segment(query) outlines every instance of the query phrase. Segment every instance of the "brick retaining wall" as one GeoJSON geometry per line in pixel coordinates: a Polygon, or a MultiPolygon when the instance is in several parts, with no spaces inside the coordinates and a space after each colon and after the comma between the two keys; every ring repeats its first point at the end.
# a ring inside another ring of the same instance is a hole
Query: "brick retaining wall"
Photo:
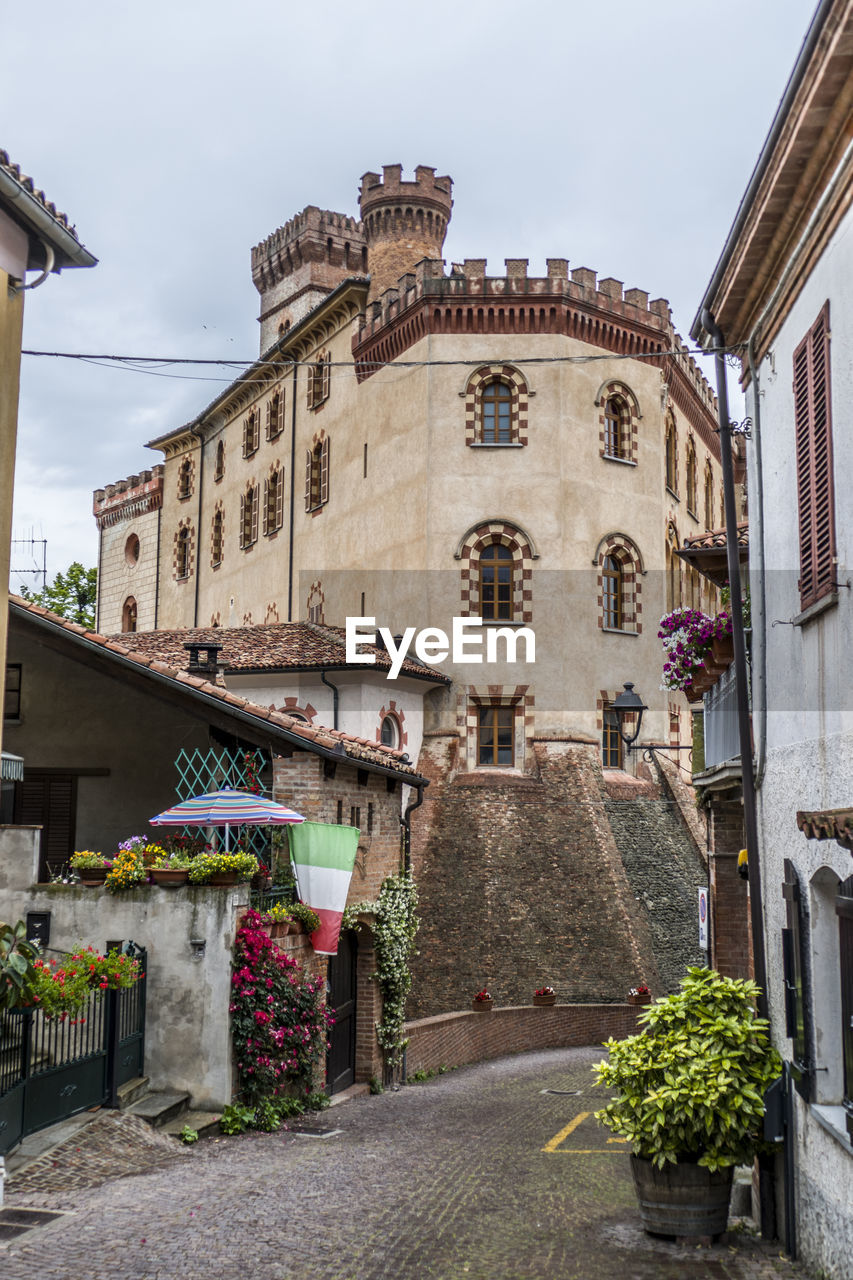
{"type": "Polygon", "coordinates": [[[515,1007],[495,1008],[489,1014],[472,1011],[441,1014],[406,1023],[406,1030],[409,1040],[406,1055],[406,1067],[409,1074],[419,1070],[434,1070],[440,1066],[454,1067],[491,1059],[514,1053],[550,1048],[577,1047],[602,1044],[609,1037],[621,1038],[636,1033],[640,1007],[620,1004],[560,1004],[549,1007],[515,1007]]]}

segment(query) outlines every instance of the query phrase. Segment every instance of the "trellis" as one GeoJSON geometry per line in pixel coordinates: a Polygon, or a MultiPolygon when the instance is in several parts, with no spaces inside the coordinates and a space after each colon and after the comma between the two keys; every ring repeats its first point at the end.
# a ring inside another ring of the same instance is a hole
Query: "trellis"
{"type": "MultiPolygon", "coordinates": [[[[176,791],[178,800],[184,800],[228,786],[269,798],[273,797],[271,787],[264,784],[264,772],[271,778],[271,756],[263,750],[235,750],[224,748],[203,750],[197,747],[188,753],[183,747],[174,761],[178,776],[176,791]]],[[[235,832],[232,827],[232,844],[236,836],[241,844],[269,865],[270,861],[270,827],[245,825],[235,832]]],[[[184,827],[183,834],[198,835],[198,828],[184,827]]]]}

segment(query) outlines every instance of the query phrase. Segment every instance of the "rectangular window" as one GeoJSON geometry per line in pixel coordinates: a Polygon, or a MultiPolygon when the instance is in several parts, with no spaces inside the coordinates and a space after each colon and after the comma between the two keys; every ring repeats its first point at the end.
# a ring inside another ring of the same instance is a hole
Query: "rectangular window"
{"type": "Polygon", "coordinates": [[[359,806],[351,806],[350,815],[350,826],[360,828],[360,821],[361,811],[359,806]]]}
{"type": "Polygon", "coordinates": [[[849,1137],[853,1140],[853,875],[840,884],[836,901],[836,911],[839,918],[839,953],[841,993],[843,1072],[844,1083],[843,1094],[843,1104],[846,1114],[846,1123],[849,1137]]]}
{"type": "Polygon", "coordinates": [[[21,690],[22,668],[21,664],[7,664],[5,678],[4,711],[4,720],[15,721],[21,719],[21,690]]]}
{"type": "Polygon", "coordinates": [[[800,603],[803,610],[829,593],[835,588],[835,548],[833,458],[831,423],[829,301],[794,354],[794,403],[800,556],[800,603]]]}
{"type": "Polygon", "coordinates": [[[616,711],[609,707],[605,707],[603,714],[602,747],[602,764],[604,768],[613,769],[622,769],[622,754],[623,745],[619,730],[619,717],[616,711]]]}
{"type": "Polygon", "coordinates": [[[514,708],[510,706],[490,705],[478,707],[478,742],[477,759],[478,765],[495,766],[512,766],[514,762],[514,708]]]}

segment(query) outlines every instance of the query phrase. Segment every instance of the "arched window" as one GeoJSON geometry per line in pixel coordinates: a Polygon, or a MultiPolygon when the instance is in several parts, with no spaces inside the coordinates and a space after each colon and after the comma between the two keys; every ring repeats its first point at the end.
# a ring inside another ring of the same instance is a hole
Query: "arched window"
{"type": "Polygon", "coordinates": [[[618,630],[622,629],[624,616],[623,599],[623,570],[621,564],[614,554],[604,558],[602,570],[602,586],[603,626],[608,629],[618,630]]]}
{"type": "Polygon", "coordinates": [[[264,534],[268,536],[276,532],[283,526],[283,472],[280,466],[275,465],[265,480],[264,485],[264,509],[263,522],[264,534]]]}
{"type": "Polygon", "coordinates": [[[630,427],[630,412],[626,403],[620,396],[609,396],[605,402],[604,411],[604,456],[625,460],[628,452],[627,431],[630,427]]]}
{"type": "Polygon", "coordinates": [[[697,482],[697,466],[695,448],[693,441],[689,440],[687,445],[686,466],[687,494],[687,509],[691,514],[696,515],[698,505],[697,482]]]}
{"type": "Polygon", "coordinates": [[[666,559],[667,583],[666,581],[667,609],[668,613],[682,606],[682,587],[681,560],[675,553],[679,544],[678,533],[671,524],[667,532],[666,559]]]}
{"type": "Polygon", "coordinates": [[[178,531],[176,538],[176,551],[175,566],[176,576],[179,580],[188,578],[190,573],[190,530],[188,526],[183,526],[178,531]]]}
{"type": "Polygon", "coordinates": [[[241,498],[240,541],[241,548],[248,549],[257,541],[258,533],[258,486],[250,484],[241,498]]]}
{"type": "Polygon", "coordinates": [[[243,432],[243,457],[247,458],[251,456],[258,450],[260,442],[260,415],[257,408],[253,408],[247,415],[244,421],[243,432]]]}
{"type": "Polygon", "coordinates": [[[330,374],[331,354],[325,351],[321,351],[316,361],[309,370],[307,384],[307,404],[309,409],[316,409],[330,396],[330,374]]]}
{"type": "Polygon", "coordinates": [[[706,462],[704,482],[704,510],[705,528],[709,529],[713,528],[714,509],[714,491],[713,476],[710,461],[706,462]]]}
{"type": "Polygon", "coordinates": [[[224,441],[220,439],[217,444],[215,459],[214,474],[214,482],[220,482],[224,476],[225,470],[225,448],[224,441]]]}
{"type": "Polygon", "coordinates": [[[667,417],[665,443],[666,486],[674,496],[677,496],[677,442],[676,427],[674,419],[670,413],[667,417]]]}
{"type": "Polygon", "coordinates": [[[283,390],[275,391],[266,404],[266,436],[268,440],[276,439],[284,429],[285,407],[285,398],[283,390]]]}
{"type": "Polygon", "coordinates": [[[305,507],[306,511],[316,510],[323,506],[328,500],[329,472],[329,438],[322,432],[315,438],[314,447],[306,452],[305,507]]]}
{"type": "Polygon", "coordinates": [[[380,732],[380,740],[381,744],[387,747],[394,748],[398,747],[400,738],[399,725],[395,717],[391,715],[385,715],[382,720],[380,732]]]}
{"type": "Polygon", "coordinates": [[[481,442],[485,444],[509,444],[512,440],[512,390],[505,382],[495,379],[484,384],[481,394],[481,442]]]}
{"type": "Polygon", "coordinates": [[[184,500],[189,498],[192,493],[192,460],[186,457],[180,464],[178,476],[178,496],[179,500],[184,500]]]}
{"type": "Polygon", "coordinates": [[[211,531],[211,563],[214,568],[222,564],[224,544],[224,516],[221,507],[214,512],[211,531]]]}
{"type": "Polygon", "coordinates": [[[131,533],[128,537],[125,544],[125,558],[127,565],[134,566],[138,563],[140,552],[140,542],[137,534],[131,533]]]}
{"type": "Polygon", "coordinates": [[[480,615],[484,620],[513,620],[513,584],[514,570],[513,555],[510,548],[497,541],[485,545],[480,553],[478,562],[480,615]]]}
{"type": "Polygon", "coordinates": [[[121,631],[128,633],[137,631],[137,603],[134,597],[130,596],[124,602],[122,613],[122,620],[121,631]]]}

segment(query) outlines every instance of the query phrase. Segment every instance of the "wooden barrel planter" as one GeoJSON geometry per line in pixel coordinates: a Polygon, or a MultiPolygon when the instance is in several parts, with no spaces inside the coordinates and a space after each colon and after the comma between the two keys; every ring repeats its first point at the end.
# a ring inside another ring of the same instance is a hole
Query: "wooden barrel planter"
{"type": "Polygon", "coordinates": [[[541,995],[534,994],[532,998],[532,1002],[534,1006],[543,1007],[553,1006],[556,1001],[556,993],[549,994],[541,995]]]}
{"type": "Polygon", "coordinates": [[[476,1012],[491,1012],[493,1007],[493,999],[490,998],[486,1000],[472,1000],[472,1009],[476,1012]]]}
{"type": "Polygon", "coordinates": [[[717,1237],[726,1230],[733,1177],[733,1167],[712,1171],[695,1163],[666,1163],[662,1169],[656,1168],[653,1163],[632,1154],[630,1160],[643,1228],[649,1234],[682,1237],[717,1237]]]}

